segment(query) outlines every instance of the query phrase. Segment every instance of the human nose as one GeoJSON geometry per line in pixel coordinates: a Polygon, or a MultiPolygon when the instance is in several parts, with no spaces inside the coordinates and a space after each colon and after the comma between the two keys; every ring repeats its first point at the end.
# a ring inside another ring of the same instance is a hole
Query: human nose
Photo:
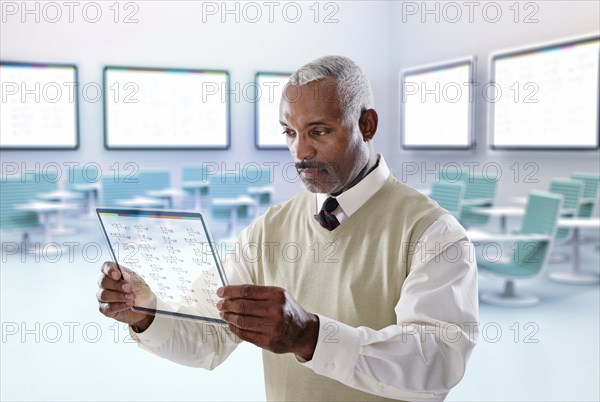
{"type": "Polygon", "coordinates": [[[295,155],[297,160],[303,160],[307,159],[309,160],[313,158],[316,154],[316,150],[311,140],[308,136],[298,135],[295,142],[295,155]]]}

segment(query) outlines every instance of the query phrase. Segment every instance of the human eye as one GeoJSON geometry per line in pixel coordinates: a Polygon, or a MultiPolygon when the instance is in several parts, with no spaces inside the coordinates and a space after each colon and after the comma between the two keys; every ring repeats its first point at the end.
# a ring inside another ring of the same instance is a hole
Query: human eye
{"type": "Polygon", "coordinates": [[[287,136],[287,137],[291,137],[295,136],[295,132],[292,130],[288,129],[284,129],[282,133],[283,134],[287,136]]]}
{"type": "Polygon", "coordinates": [[[312,131],[312,134],[319,137],[327,134],[328,132],[329,134],[329,130],[323,129],[316,129],[312,131]]]}

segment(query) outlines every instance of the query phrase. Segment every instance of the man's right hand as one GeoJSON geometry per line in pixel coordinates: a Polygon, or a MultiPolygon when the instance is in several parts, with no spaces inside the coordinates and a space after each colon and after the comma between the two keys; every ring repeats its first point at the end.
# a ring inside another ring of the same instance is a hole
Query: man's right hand
{"type": "Polygon", "coordinates": [[[99,311],[104,315],[115,320],[132,325],[136,325],[139,331],[143,331],[148,328],[153,321],[154,316],[149,314],[133,310],[131,306],[138,305],[146,306],[148,304],[154,304],[155,299],[149,288],[142,279],[123,267],[123,275],[114,262],[106,261],[101,268],[102,274],[98,281],[99,289],[97,293],[97,297],[99,304],[99,311]]]}

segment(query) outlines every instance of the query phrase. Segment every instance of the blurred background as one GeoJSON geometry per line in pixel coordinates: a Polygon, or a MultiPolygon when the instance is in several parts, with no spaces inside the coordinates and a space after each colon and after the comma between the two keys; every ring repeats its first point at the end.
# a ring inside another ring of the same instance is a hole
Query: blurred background
{"type": "Polygon", "coordinates": [[[2,326],[0,396],[4,400],[265,400],[261,353],[254,345],[244,344],[214,373],[180,366],[140,350],[129,337],[125,327],[98,314],[96,295],[100,264],[111,257],[94,213],[97,206],[203,210],[216,240],[225,254],[240,230],[265,209],[303,191],[277,120],[279,94],[290,73],[317,57],[333,54],[349,56],[365,71],[372,85],[380,125],[374,143],[398,180],[429,195],[461,221],[476,244],[480,278],[480,339],[463,380],[446,399],[455,401],[600,400],[599,312],[600,308],[598,190],[600,163],[598,124],[600,3],[595,1],[425,2],[395,1],[249,2],[136,1],[90,2],[1,1],[0,38],[1,123],[0,140],[1,173],[0,220],[2,246],[0,307],[2,326]]]}

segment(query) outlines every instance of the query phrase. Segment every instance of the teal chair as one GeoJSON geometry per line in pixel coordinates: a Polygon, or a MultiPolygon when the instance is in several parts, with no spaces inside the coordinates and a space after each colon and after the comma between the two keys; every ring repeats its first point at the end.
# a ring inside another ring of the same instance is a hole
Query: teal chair
{"type": "Polygon", "coordinates": [[[144,196],[148,191],[158,190],[162,190],[167,189],[171,187],[170,171],[165,169],[144,169],[139,171],[139,186],[141,191],[140,196],[144,196]]]}
{"type": "Polygon", "coordinates": [[[201,164],[202,165],[185,165],[182,169],[182,187],[189,198],[193,198],[193,209],[201,209],[202,205],[201,200],[209,196],[210,194],[210,185],[199,185],[200,182],[209,183],[208,177],[213,174],[208,170],[214,169],[214,167],[201,164]]]}
{"type": "Polygon", "coordinates": [[[104,207],[117,207],[119,200],[135,198],[140,195],[139,180],[139,172],[117,172],[114,174],[106,175],[102,177],[101,202],[104,207]]]}
{"type": "Polygon", "coordinates": [[[580,180],[583,184],[583,192],[577,216],[581,218],[588,218],[593,216],[594,210],[598,202],[598,191],[600,180],[600,175],[592,173],[573,172],[571,176],[572,180],[580,180]]]}
{"type": "Polygon", "coordinates": [[[451,183],[442,182],[438,183],[432,183],[431,189],[430,198],[437,202],[438,205],[446,210],[456,217],[460,213],[464,191],[464,185],[462,182],[456,183],[451,183]]]}
{"type": "Polygon", "coordinates": [[[99,172],[96,166],[92,165],[84,168],[78,167],[69,170],[68,184],[67,187],[69,191],[79,191],[77,186],[84,184],[88,184],[97,183],[101,178],[101,172],[99,172]]]}
{"type": "MultiPolygon", "coordinates": [[[[271,183],[270,170],[267,168],[261,168],[258,166],[249,165],[251,166],[244,166],[241,170],[234,172],[224,171],[217,175],[210,175],[209,178],[211,199],[222,198],[235,198],[248,195],[248,188],[253,187],[267,186],[271,183]]],[[[231,212],[231,208],[217,205],[213,205],[211,209],[211,214],[214,219],[219,220],[229,219],[231,212]]],[[[245,208],[239,212],[238,217],[242,219],[251,217],[252,215],[250,208],[245,208]]]]}
{"type": "Polygon", "coordinates": [[[463,183],[465,187],[461,210],[458,219],[460,223],[467,227],[486,224],[490,220],[490,216],[473,212],[471,208],[492,207],[496,195],[498,178],[489,174],[484,174],[481,172],[475,172],[471,173],[467,170],[461,169],[443,169],[438,172],[438,181],[450,183],[463,183]]]}
{"type": "MultiPolygon", "coordinates": [[[[107,176],[102,178],[102,185],[103,205],[106,207],[120,207],[119,201],[129,200],[141,197],[147,199],[152,199],[146,195],[148,191],[159,190],[170,188],[170,171],[161,169],[146,169],[132,173],[126,172],[107,176]]],[[[161,202],[157,201],[157,206],[161,202]]]]}
{"type": "MultiPolygon", "coordinates": [[[[563,199],[562,210],[560,216],[563,218],[572,218],[577,216],[582,193],[583,195],[583,184],[581,181],[562,178],[552,178],[550,185],[549,192],[562,195],[563,199]]],[[[556,235],[556,240],[564,240],[571,236],[572,229],[562,228],[557,230],[556,235]]]]}
{"type": "Polygon", "coordinates": [[[533,295],[517,294],[515,287],[515,280],[535,277],[540,274],[547,264],[556,229],[557,222],[562,204],[562,195],[537,191],[532,191],[529,195],[525,214],[522,223],[520,231],[516,234],[497,235],[470,231],[466,232],[474,243],[502,243],[511,245],[507,248],[513,252],[511,258],[496,258],[496,255],[490,256],[477,255],[477,263],[480,271],[505,279],[503,292],[483,292],[480,296],[480,300],[487,303],[496,305],[514,307],[535,305],[539,302],[539,298],[533,295]]]}
{"type": "Polygon", "coordinates": [[[69,169],[69,174],[67,186],[68,191],[82,194],[83,200],[87,206],[87,215],[95,218],[95,207],[98,201],[100,188],[101,173],[96,165],[90,165],[83,167],[76,167],[72,169],[69,169]]]}
{"type": "Polygon", "coordinates": [[[37,194],[52,192],[58,189],[58,178],[55,173],[41,173],[27,174],[17,177],[2,177],[0,185],[0,230],[5,231],[19,231],[23,242],[28,242],[30,232],[41,227],[41,223],[36,212],[21,210],[16,207],[36,200],[37,194]]]}

